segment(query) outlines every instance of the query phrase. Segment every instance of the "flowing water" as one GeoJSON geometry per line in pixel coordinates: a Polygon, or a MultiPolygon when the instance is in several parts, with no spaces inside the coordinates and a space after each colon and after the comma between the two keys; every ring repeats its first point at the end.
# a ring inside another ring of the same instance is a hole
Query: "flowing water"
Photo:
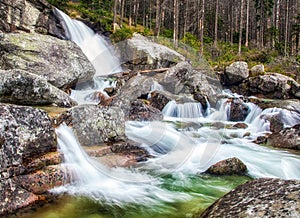
{"type": "MultiPolygon", "coordinates": [[[[245,129],[232,127],[237,123],[228,121],[230,113],[230,102],[226,99],[222,99],[216,108],[207,107],[205,111],[199,103],[191,102],[179,104],[174,101],[169,102],[163,110],[164,116],[164,121],[142,122],[130,121],[126,122],[126,134],[128,138],[137,142],[154,157],[133,167],[123,168],[109,168],[100,162],[88,156],[81,147],[71,129],[63,124],[56,129],[59,147],[65,158],[64,166],[71,176],[71,183],[64,186],[53,189],[53,193],[67,195],[27,216],[32,217],[131,217],[192,217],[201,212],[220,197],[237,186],[253,178],[270,177],[276,177],[286,179],[300,179],[300,157],[289,152],[258,145],[252,142],[259,136],[269,132],[269,122],[265,118],[275,113],[280,115],[286,126],[291,126],[299,122],[299,115],[285,110],[276,108],[263,110],[251,103],[246,103],[250,111],[244,122],[247,126],[245,129]],[[237,157],[245,163],[248,169],[248,176],[210,176],[204,173],[208,167],[216,162],[231,157],[237,157]]],[[[116,85],[111,81],[101,79],[94,89],[95,83],[90,86],[81,87],[80,91],[72,92],[72,97],[83,103],[95,103],[94,98],[90,99],[90,93],[85,90],[104,90],[104,87],[116,85]]],[[[164,89],[157,82],[152,89],[164,89]]]]}
{"type": "Polygon", "coordinates": [[[66,25],[67,30],[70,40],[76,43],[81,49],[88,59],[92,64],[96,71],[96,73],[92,81],[88,84],[81,84],[76,87],[75,86],[75,90],[71,90],[71,98],[79,104],[84,104],[88,103],[97,104],[101,101],[98,96],[100,92],[104,97],[108,97],[108,96],[104,89],[108,87],[114,87],[115,83],[101,77],[111,74],[117,73],[122,71],[121,64],[116,56],[113,48],[101,35],[97,34],[91,29],[82,22],[71,18],[60,10],[56,9],[59,14],[62,18],[66,25]]]}

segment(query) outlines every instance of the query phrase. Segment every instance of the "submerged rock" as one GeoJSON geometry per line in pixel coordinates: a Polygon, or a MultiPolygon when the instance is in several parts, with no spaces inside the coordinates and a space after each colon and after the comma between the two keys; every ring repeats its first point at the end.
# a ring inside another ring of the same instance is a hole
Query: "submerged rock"
{"type": "Polygon", "coordinates": [[[34,108],[4,104],[0,104],[0,153],[0,179],[8,178],[22,174],[26,169],[26,164],[31,160],[39,157],[48,152],[56,150],[56,135],[52,125],[51,121],[46,112],[34,108]]]}
{"type": "Polygon", "coordinates": [[[72,42],[58,39],[50,36],[37,34],[33,33],[34,34],[23,33],[19,34],[15,33],[3,34],[0,37],[0,69],[6,70],[13,69],[19,69],[27,71],[43,77],[51,84],[58,88],[67,88],[73,86],[80,80],[87,80],[92,78],[95,72],[93,67],[79,47],[72,42]]]}
{"type": "Polygon", "coordinates": [[[145,70],[169,67],[185,59],[182,55],[171,49],[167,47],[153,42],[149,39],[139,34],[135,34],[132,38],[121,42],[116,45],[119,50],[120,50],[122,63],[126,63],[124,65],[131,70],[145,70]]]}
{"type": "Polygon", "coordinates": [[[53,104],[57,105],[61,107],[70,107],[75,104],[69,96],[64,92],[55,87],[47,82],[45,78],[36,75],[22,70],[0,70],[0,102],[17,104],[24,105],[44,105],[53,104]]]}
{"type": "Polygon", "coordinates": [[[226,67],[226,68],[223,74],[221,74],[221,81],[223,85],[227,85],[227,86],[231,85],[235,85],[240,83],[244,80],[249,77],[249,73],[248,64],[245,62],[240,61],[232,63],[230,66],[226,67]]]}
{"type": "Polygon", "coordinates": [[[228,158],[228,159],[217,162],[217,163],[210,167],[209,168],[205,173],[208,173],[214,175],[241,175],[246,173],[247,172],[247,168],[245,164],[240,160],[237,158],[228,158]]]}
{"type": "Polygon", "coordinates": [[[262,178],[251,181],[239,186],[218,200],[205,211],[200,217],[204,218],[209,217],[300,217],[300,197],[299,193],[300,185],[300,181],[294,180],[287,180],[266,178],[262,178]]]}
{"type": "Polygon", "coordinates": [[[299,124],[292,127],[284,128],[283,130],[274,132],[268,137],[267,141],[267,145],[280,148],[286,148],[300,150],[300,124],[299,124]]]}
{"type": "Polygon", "coordinates": [[[9,32],[13,32],[17,30],[28,32],[37,32],[43,34],[47,34],[55,36],[61,38],[65,38],[66,34],[58,18],[55,13],[54,8],[45,0],[0,0],[0,31],[9,32]]]}

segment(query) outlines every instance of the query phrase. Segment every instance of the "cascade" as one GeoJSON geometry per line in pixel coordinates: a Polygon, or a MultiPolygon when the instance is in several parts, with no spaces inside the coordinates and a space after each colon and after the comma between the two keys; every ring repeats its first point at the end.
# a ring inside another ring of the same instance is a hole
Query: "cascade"
{"type": "Polygon", "coordinates": [[[120,62],[117,57],[113,54],[113,50],[109,44],[100,35],[96,33],[82,22],[77,20],[72,19],[60,10],[56,9],[65,22],[70,36],[70,40],[74,42],[81,48],[83,52],[87,57],[93,65],[96,71],[96,75],[94,76],[99,76],[111,74],[122,71],[120,62]]]}
{"type": "Polygon", "coordinates": [[[202,110],[202,106],[200,103],[196,102],[187,102],[182,104],[178,104],[174,101],[170,101],[165,107],[162,112],[166,117],[170,117],[187,118],[199,118],[203,117],[202,110]]]}
{"type": "Polygon", "coordinates": [[[74,195],[86,196],[101,201],[106,200],[104,201],[115,203],[120,205],[127,202],[136,203],[152,204],[159,200],[171,202],[177,199],[187,199],[187,195],[169,192],[158,187],[159,181],[158,179],[142,173],[138,173],[124,169],[118,168],[114,169],[110,169],[101,163],[90,158],[84,151],[70,128],[64,124],[63,124],[55,130],[58,136],[58,145],[60,150],[64,155],[64,165],[67,170],[68,175],[71,175],[71,183],[67,185],[53,189],[52,193],[68,193],[74,195]]]}
{"type": "MultiPolygon", "coordinates": [[[[275,108],[263,110],[252,103],[246,103],[250,111],[244,122],[249,126],[244,129],[226,128],[235,124],[235,122],[229,122],[230,104],[227,99],[221,99],[216,108],[211,108],[209,102],[205,112],[200,103],[192,102],[178,104],[174,101],[170,101],[163,110],[164,117],[162,121],[145,122],[129,121],[125,123],[127,137],[136,142],[143,148],[147,150],[152,157],[135,167],[129,168],[109,168],[87,155],[78,142],[71,129],[63,124],[56,129],[59,148],[64,156],[64,166],[71,177],[71,183],[51,190],[55,193],[67,193],[72,195],[85,196],[101,202],[107,202],[120,208],[125,205],[133,203],[135,205],[152,205],[167,206],[172,212],[176,211],[171,205],[175,202],[188,200],[193,196],[201,196],[206,199],[215,200],[214,193],[219,192],[224,194],[230,190],[225,190],[221,187],[211,195],[206,195],[200,192],[184,193],[188,188],[193,189],[185,182],[195,175],[206,171],[209,166],[221,160],[232,157],[237,157],[245,163],[248,169],[248,174],[254,178],[269,177],[277,177],[287,179],[300,179],[300,160],[299,156],[286,152],[258,145],[252,141],[269,130],[269,123],[265,117],[276,114],[282,118],[285,126],[292,126],[300,122],[299,115],[287,110],[275,108]],[[173,189],[174,184],[179,185],[173,189]],[[217,126],[221,123],[221,127],[217,126]]],[[[97,75],[106,75],[120,70],[118,61],[112,54],[106,42],[88,28],[81,22],[72,20],[60,11],[68,27],[72,40],[78,44],[92,62],[97,70],[97,75]],[[112,59],[107,61],[108,56],[112,59]]],[[[101,91],[105,96],[104,88],[109,87],[115,87],[116,83],[107,79],[103,79],[95,76],[93,84],[83,84],[71,93],[71,97],[80,103],[99,103],[94,98],[95,91],[101,91]]],[[[154,83],[152,91],[165,89],[160,84],[154,83]]],[[[211,189],[214,185],[209,184],[202,190],[211,189]]],[[[197,183],[202,183],[201,177],[197,175],[197,183]]],[[[234,94],[228,94],[234,97],[241,97],[234,94]]]]}

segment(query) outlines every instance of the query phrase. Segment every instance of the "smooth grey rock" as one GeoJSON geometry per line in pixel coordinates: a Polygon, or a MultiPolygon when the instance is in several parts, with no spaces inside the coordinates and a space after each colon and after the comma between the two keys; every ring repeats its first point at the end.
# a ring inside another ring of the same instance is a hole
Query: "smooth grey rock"
{"type": "Polygon", "coordinates": [[[132,70],[140,70],[162,68],[173,66],[175,64],[185,60],[184,56],[169,48],[151,41],[151,40],[139,34],[135,34],[132,38],[119,43],[116,45],[119,51],[120,51],[122,63],[125,63],[125,67],[127,67],[132,70]]]}
{"type": "Polygon", "coordinates": [[[32,34],[24,33],[16,34],[18,33],[12,33],[8,34],[3,34],[0,38],[0,69],[6,70],[13,69],[21,69],[43,77],[50,83],[58,88],[67,88],[73,86],[80,80],[88,80],[92,78],[95,72],[94,68],[78,46],[72,42],[58,39],[50,36],[33,33],[32,34]]]}
{"type": "Polygon", "coordinates": [[[245,62],[239,61],[233,63],[229,66],[226,67],[225,70],[224,74],[221,74],[221,80],[224,85],[235,85],[240,83],[244,80],[249,77],[249,73],[248,64],[245,62]]]}

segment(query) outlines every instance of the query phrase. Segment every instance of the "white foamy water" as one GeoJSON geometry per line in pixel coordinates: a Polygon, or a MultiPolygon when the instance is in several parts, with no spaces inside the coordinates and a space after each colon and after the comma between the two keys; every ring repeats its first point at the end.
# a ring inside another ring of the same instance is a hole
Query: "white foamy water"
{"type": "Polygon", "coordinates": [[[77,20],[72,19],[60,10],[56,9],[60,15],[63,19],[67,26],[68,31],[70,35],[70,40],[74,42],[81,48],[83,52],[87,57],[93,65],[96,71],[96,76],[101,76],[111,74],[122,71],[120,63],[118,59],[114,54],[112,47],[98,34],[97,34],[91,29],[82,22],[77,20]]]}
{"type": "Polygon", "coordinates": [[[67,170],[68,175],[71,175],[71,183],[61,187],[53,189],[52,192],[57,193],[66,193],[70,194],[90,197],[96,200],[104,201],[122,205],[124,203],[128,202],[141,204],[155,204],[161,201],[172,202],[179,199],[188,199],[188,195],[177,193],[173,193],[159,188],[160,180],[144,173],[131,171],[127,169],[117,168],[109,168],[97,161],[89,157],[81,147],[71,129],[64,124],[63,124],[55,130],[58,136],[58,145],[60,150],[64,156],[64,166],[67,170]]]}

